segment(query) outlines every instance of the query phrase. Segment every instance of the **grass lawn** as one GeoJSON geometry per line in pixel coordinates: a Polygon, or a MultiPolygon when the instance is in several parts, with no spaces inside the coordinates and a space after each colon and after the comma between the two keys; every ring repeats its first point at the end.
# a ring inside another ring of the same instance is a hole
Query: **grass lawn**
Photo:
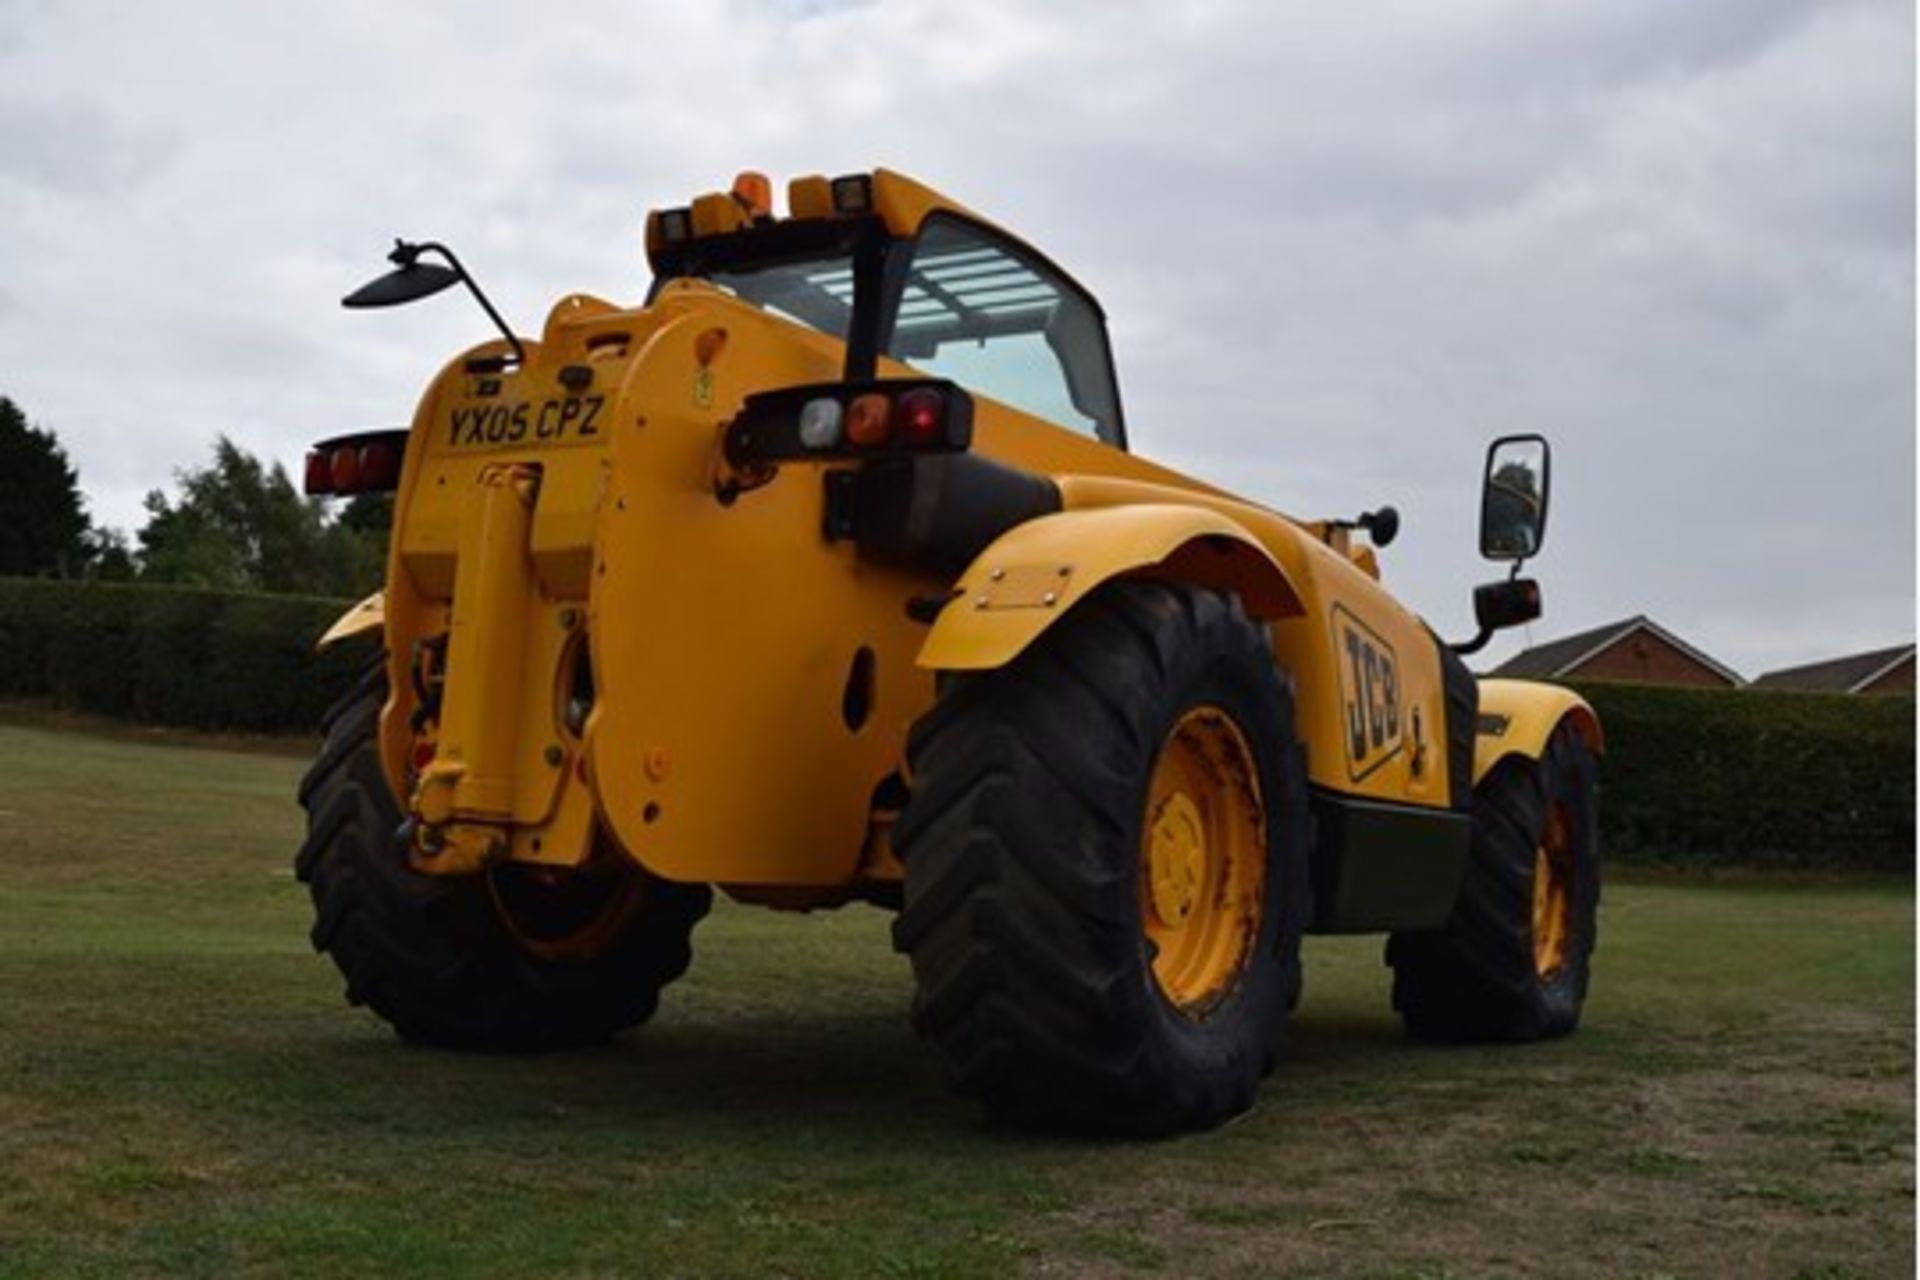
{"type": "Polygon", "coordinates": [[[538,1058],[464,1057],[409,1048],[341,999],[333,967],[307,948],[307,899],[288,871],[301,823],[291,795],[301,765],[290,758],[0,726],[0,1275],[169,1273],[364,1276],[390,1273],[743,1275],[1462,1275],[1911,1276],[1914,1264],[1914,907],[1911,884],[1610,884],[1586,1025],[1573,1039],[1536,1047],[1444,1050],[1408,1044],[1390,1013],[1378,939],[1309,939],[1307,992],[1287,1057],[1250,1116],[1217,1132],[1149,1145],[1096,1144],[994,1131],[946,1093],[904,1019],[910,979],[886,941],[887,916],[865,907],[805,918],[721,905],[696,934],[696,965],[652,1025],[601,1051],[538,1058]]]}

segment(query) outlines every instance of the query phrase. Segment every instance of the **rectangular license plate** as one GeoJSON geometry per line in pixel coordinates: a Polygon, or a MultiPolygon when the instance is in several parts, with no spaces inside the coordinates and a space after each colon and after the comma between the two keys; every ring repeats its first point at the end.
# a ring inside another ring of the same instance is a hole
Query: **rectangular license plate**
{"type": "Polygon", "coordinates": [[[534,400],[469,402],[454,405],[443,429],[443,441],[451,448],[464,451],[499,448],[597,443],[605,426],[605,395],[567,395],[534,400]]]}

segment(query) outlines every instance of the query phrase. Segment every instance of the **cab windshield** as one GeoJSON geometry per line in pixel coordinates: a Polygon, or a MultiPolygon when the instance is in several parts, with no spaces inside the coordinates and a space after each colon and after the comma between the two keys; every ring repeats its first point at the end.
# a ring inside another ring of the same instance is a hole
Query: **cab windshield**
{"type": "Polygon", "coordinates": [[[873,378],[876,356],[886,356],[1037,417],[1125,449],[1125,437],[1104,320],[1092,297],[1044,257],[992,228],[955,214],[934,212],[911,239],[887,239],[877,219],[774,223],[696,240],[656,259],[656,288],[675,276],[699,278],[750,304],[848,344],[847,376],[873,378]],[[872,290],[856,309],[856,293],[872,290]]]}
{"type": "Polygon", "coordinates": [[[848,335],[852,312],[854,277],[850,256],[843,254],[820,258],[713,270],[704,275],[708,281],[747,302],[844,341],[848,335]]]}
{"type": "Polygon", "coordinates": [[[1050,263],[991,229],[946,213],[930,215],[911,247],[902,292],[887,347],[888,355],[1060,426],[1124,447],[1117,397],[1103,320],[1089,297],[1050,263]]]}

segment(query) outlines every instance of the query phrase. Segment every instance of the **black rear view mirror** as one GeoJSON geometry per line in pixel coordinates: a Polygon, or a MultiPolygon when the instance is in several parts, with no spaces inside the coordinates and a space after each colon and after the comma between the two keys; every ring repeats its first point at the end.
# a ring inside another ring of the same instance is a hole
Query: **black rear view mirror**
{"type": "Polygon", "coordinates": [[[1477,625],[1484,631],[1496,631],[1533,622],[1541,616],[1541,595],[1538,583],[1534,579],[1516,578],[1482,585],[1474,590],[1474,605],[1477,625]]]}
{"type": "Polygon", "coordinates": [[[1544,436],[1530,434],[1502,437],[1494,441],[1488,451],[1481,507],[1480,550],[1483,557],[1494,560],[1520,561],[1537,554],[1544,539],[1550,482],[1550,448],[1544,436]]]}
{"type": "Polygon", "coordinates": [[[1470,655],[1483,649],[1497,631],[1529,623],[1539,618],[1542,612],[1540,588],[1536,580],[1516,577],[1478,586],[1473,593],[1477,633],[1471,640],[1449,646],[1457,655],[1470,655]]]}
{"type": "MultiPolygon", "coordinates": [[[[388,259],[396,268],[343,298],[342,305],[356,310],[400,305],[428,297],[458,283],[464,283],[508,344],[515,367],[526,364],[523,345],[452,251],[438,242],[412,243],[397,239],[388,259]],[[431,253],[443,258],[445,265],[421,261],[421,255],[431,253]]],[[[503,357],[484,357],[498,365],[503,357]]]]}
{"type": "Polygon", "coordinates": [[[433,295],[461,281],[462,275],[452,268],[433,263],[410,262],[369,282],[342,299],[342,306],[355,309],[378,308],[405,304],[433,295]]]}

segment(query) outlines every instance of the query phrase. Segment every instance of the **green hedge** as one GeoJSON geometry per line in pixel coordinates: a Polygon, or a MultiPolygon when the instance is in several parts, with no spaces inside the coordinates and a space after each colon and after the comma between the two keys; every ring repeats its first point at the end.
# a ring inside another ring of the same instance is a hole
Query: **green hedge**
{"type": "Polygon", "coordinates": [[[368,654],[364,645],[350,644],[316,655],[313,642],[351,602],[320,598],[234,594],[180,588],[35,579],[0,579],[0,695],[48,699],[60,707],[142,722],[207,729],[270,732],[313,731],[324,709],[348,686],[368,654]]]}
{"type": "MultiPolygon", "coordinates": [[[[1691,865],[1913,872],[1915,842],[1915,703],[1913,699],[1698,690],[1618,684],[1579,685],[1604,720],[1609,749],[1603,768],[1602,834],[1611,859],[1691,865]]],[[[315,598],[229,594],[175,588],[0,578],[0,695],[45,698],[63,707],[142,722],[224,730],[306,733],[352,680],[368,649],[362,642],[315,655],[312,643],[350,602],[315,598]]]]}
{"type": "Polygon", "coordinates": [[[1602,837],[1608,857],[1628,862],[1910,873],[1915,865],[1915,698],[1682,689],[1647,685],[1585,683],[1578,686],[1602,718],[1608,749],[1602,768],[1602,837]]]}

